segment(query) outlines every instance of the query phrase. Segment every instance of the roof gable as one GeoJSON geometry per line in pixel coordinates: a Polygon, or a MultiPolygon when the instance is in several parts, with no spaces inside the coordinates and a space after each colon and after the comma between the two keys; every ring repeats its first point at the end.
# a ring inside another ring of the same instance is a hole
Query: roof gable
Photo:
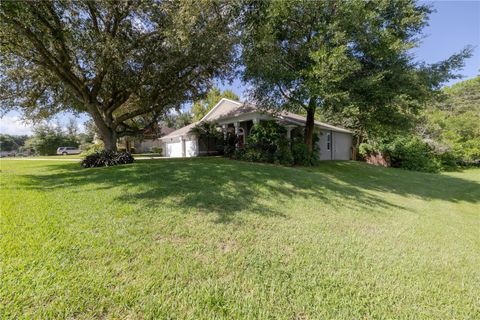
{"type": "Polygon", "coordinates": [[[239,108],[242,107],[243,104],[237,101],[231,100],[226,98],[222,98],[200,121],[210,121],[227,116],[228,114],[233,113],[239,108]]]}

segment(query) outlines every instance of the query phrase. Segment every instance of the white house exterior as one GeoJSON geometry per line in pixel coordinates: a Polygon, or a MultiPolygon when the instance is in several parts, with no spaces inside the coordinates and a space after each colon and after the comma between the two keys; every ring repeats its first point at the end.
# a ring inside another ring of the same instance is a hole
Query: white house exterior
{"type": "MultiPolygon", "coordinates": [[[[248,135],[253,125],[260,121],[271,120],[276,120],[287,128],[287,138],[290,138],[292,130],[304,128],[305,124],[305,117],[288,112],[283,112],[275,114],[265,112],[252,105],[224,98],[216,105],[199,121],[174,131],[160,139],[163,143],[164,151],[164,155],[168,157],[191,157],[203,155],[207,153],[202,147],[197,136],[191,131],[194,127],[203,122],[217,122],[224,132],[228,130],[234,131],[237,136],[245,144],[248,135]]],[[[352,132],[346,129],[337,127],[317,121],[315,121],[315,126],[319,137],[318,146],[320,151],[319,160],[350,160],[352,152],[352,132]]]]}

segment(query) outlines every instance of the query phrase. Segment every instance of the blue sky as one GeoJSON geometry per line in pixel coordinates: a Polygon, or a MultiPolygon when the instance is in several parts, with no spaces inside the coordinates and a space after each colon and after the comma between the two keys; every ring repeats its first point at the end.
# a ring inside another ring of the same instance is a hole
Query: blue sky
{"type": "MultiPolygon", "coordinates": [[[[428,63],[434,63],[444,59],[459,51],[468,45],[474,45],[474,53],[473,57],[467,60],[465,67],[460,73],[464,75],[464,79],[472,78],[480,74],[480,0],[472,1],[455,1],[424,1],[424,3],[431,4],[435,11],[430,16],[429,26],[424,29],[424,37],[420,46],[412,51],[418,60],[428,63]]],[[[14,112],[10,112],[0,119],[0,133],[19,134],[31,134],[31,125],[22,123],[20,114],[14,112]]],[[[243,99],[245,96],[245,89],[240,80],[236,79],[232,84],[218,84],[223,89],[229,89],[233,91],[243,99]]],[[[72,115],[61,115],[57,117],[60,122],[64,122],[72,115]]],[[[451,81],[450,85],[463,79],[451,81]]],[[[79,122],[83,122],[86,117],[81,117],[79,122]]]]}

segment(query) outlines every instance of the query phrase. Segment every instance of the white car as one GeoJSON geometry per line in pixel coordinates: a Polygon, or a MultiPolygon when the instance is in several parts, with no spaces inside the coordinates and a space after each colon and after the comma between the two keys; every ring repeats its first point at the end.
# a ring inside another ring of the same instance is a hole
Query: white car
{"type": "Polygon", "coordinates": [[[81,150],[75,147],[59,147],[57,150],[57,154],[60,155],[78,154],[82,153],[81,152],[81,150]]]}

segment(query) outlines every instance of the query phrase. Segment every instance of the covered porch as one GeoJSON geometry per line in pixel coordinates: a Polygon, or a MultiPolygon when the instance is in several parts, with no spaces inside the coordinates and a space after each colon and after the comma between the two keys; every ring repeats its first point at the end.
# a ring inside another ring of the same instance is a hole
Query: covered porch
{"type": "MultiPolygon", "coordinates": [[[[237,148],[242,148],[246,145],[248,137],[254,125],[255,125],[263,121],[279,120],[269,115],[255,112],[250,114],[243,114],[240,116],[221,119],[217,121],[224,135],[224,139],[226,139],[228,134],[234,134],[238,139],[237,148]]],[[[291,141],[292,137],[292,132],[295,128],[299,128],[300,126],[283,121],[282,125],[286,128],[286,135],[288,140],[291,141]]]]}

